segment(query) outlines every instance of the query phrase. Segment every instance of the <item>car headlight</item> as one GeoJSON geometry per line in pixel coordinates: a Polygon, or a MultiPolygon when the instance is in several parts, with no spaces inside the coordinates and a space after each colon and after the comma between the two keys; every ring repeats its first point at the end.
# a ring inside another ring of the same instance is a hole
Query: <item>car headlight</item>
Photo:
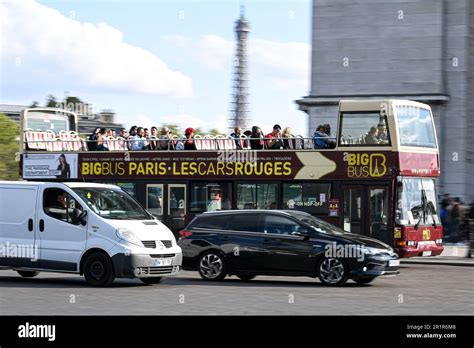
{"type": "Polygon", "coordinates": [[[116,235],[121,239],[129,243],[142,247],[144,246],[139,238],[131,231],[127,229],[123,228],[120,228],[116,230],[116,235]]]}
{"type": "Polygon", "coordinates": [[[370,247],[363,247],[362,250],[364,253],[365,254],[371,255],[375,255],[387,252],[387,250],[383,249],[374,248],[370,247]]]}

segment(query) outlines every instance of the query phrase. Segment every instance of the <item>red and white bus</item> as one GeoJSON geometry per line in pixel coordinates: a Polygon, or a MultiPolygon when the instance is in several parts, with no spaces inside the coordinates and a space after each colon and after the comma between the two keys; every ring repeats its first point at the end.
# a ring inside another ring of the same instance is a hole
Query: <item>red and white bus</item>
{"type": "Polygon", "coordinates": [[[442,228],[438,212],[436,181],[440,174],[438,144],[431,110],[428,105],[406,100],[342,100],[339,107],[337,132],[333,137],[333,146],[317,149],[320,139],[298,137],[290,138],[291,148],[253,150],[249,148],[237,149],[234,139],[224,136],[195,138],[197,150],[127,151],[126,139],[107,138],[109,151],[86,151],[85,141],[75,133],[77,119],[73,114],[53,109],[25,109],[22,115],[23,138],[21,170],[24,180],[92,181],[117,184],[133,196],[174,231],[181,230],[193,216],[208,210],[253,208],[303,210],[351,232],[377,238],[394,247],[401,257],[440,255],[442,251],[442,228]],[[54,128],[38,127],[38,119],[44,117],[44,124],[54,124],[54,128]]]}

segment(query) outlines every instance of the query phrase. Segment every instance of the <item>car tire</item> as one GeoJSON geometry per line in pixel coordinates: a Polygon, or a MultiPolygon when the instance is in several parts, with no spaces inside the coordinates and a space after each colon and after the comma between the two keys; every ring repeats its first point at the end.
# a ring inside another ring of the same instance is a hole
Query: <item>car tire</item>
{"type": "Polygon", "coordinates": [[[40,272],[36,271],[28,271],[18,270],[17,273],[21,276],[27,278],[29,278],[37,276],[40,272]]]}
{"type": "Polygon", "coordinates": [[[366,276],[364,277],[358,277],[352,278],[353,281],[359,284],[368,284],[372,282],[376,277],[370,277],[366,276]]]}
{"type": "Polygon", "coordinates": [[[115,278],[114,269],[113,264],[109,256],[104,253],[99,252],[95,252],[87,257],[86,261],[85,259],[83,270],[84,276],[88,284],[93,286],[102,287],[108,286],[112,284],[115,278]]]}
{"type": "Polygon", "coordinates": [[[149,277],[147,278],[139,278],[144,284],[151,285],[160,283],[163,279],[162,277],[149,277]]]}
{"type": "Polygon", "coordinates": [[[317,265],[317,274],[320,280],[324,285],[331,286],[340,286],[346,283],[348,279],[349,275],[349,269],[345,260],[336,258],[330,258],[324,257],[317,265]]]}
{"type": "Polygon", "coordinates": [[[224,279],[227,274],[227,269],[225,261],[223,256],[220,252],[216,251],[210,251],[201,255],[198,262],[198,268],[200,276],[205,280],[215,281],[224,279]]]}
{"type": "Polygon", "coordinates": [[[241,274],[236,276],[241,279],[243,281],[249,281],[255,278],[257,276],[255,275],[241,274]]]}

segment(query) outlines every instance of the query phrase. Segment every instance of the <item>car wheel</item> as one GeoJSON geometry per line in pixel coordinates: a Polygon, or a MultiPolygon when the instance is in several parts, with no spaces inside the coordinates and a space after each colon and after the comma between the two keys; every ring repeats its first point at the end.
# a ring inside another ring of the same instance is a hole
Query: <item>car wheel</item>
{"type": "Polygon", "coordinates": [[[344,260],[335,258],[323,258],[319,263],[317,267],[318,276],[321,281],[324,285],[334,286],[338,286],[342,285],[347,281],[349,274],[348,268],[346,263],[344,260]]]}
{"type": "Polygon", "coordinates": [[[163,280],[162,277],[150,277],[148,278],[140,278],[140,279],[143,283],[148,285],[157,284],[159,283],[163,280]]]}
{"type": "Polygon", "coordinates": [[[202,255],[199,261],[199,272],[202,278],[206,280],[222,280],[226,275],[226,265],[223,256],[219,252],[215,251],[211,251],[202,255]]]}
{"type": "Polygon", "coordinates": [[[105,254],[100,252],[96,252],[87,257],[83,269],[85,278],[88,283],[93,286],[106,286],[111,285],[115,278],[113,264],[110,258],[105,254]]]}
{"type": "Polygon", "coordinates": [[[352,279],[355,282],[359,284],[367,284],[372,282],[376,277],[356,277],[352,279]]]}
{"type": "Polygon", "coordinates": [[[257,276],[253,275],[249,275],[245,274],[246,275],[240,274],[242,275],[237,275],[237,277],[241,279],[243,281],[249,281],[255,278],[257,276]]]}
{"type": "Polygon", "coordinates": [[[27,278],[34,277],[38,275],[40,273],[37,271],[22,271],[18,270],[17,273],[21,276],[27,278]]]}

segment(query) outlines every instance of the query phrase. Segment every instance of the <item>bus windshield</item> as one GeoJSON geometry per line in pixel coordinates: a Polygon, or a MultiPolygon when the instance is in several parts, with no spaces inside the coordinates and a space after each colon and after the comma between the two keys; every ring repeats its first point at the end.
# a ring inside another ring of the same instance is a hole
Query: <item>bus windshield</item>
{"type": "Polygon", "coordinates": [[[123,191],[106,188],[92,187],[88,188],[75,188],[73,189],[88,206],[98,215],[104,218],[120,220],[140,220],[144,219],[149,220],[154,218],[144,210],[130,195],[123,191]]]}
{"type": "Polygon", "coordinates": [[[437,207],[437,203],[435,187],[435,183],[433,179],[427,178],[402,178],[398,186],[398,201],[396,213],[396,223],[402,225],[439,225],[440,221],[436,207],[437,207]]]}
{"type": "Polygon", "coordinates": [[[399,105],[395,107],[398,118],[400,139],[400,146],[410,146],[434,148],[437,148],[432,116],[432,115],[429,109],[422,108],[414,106],[409,106],[399,105]]]}

